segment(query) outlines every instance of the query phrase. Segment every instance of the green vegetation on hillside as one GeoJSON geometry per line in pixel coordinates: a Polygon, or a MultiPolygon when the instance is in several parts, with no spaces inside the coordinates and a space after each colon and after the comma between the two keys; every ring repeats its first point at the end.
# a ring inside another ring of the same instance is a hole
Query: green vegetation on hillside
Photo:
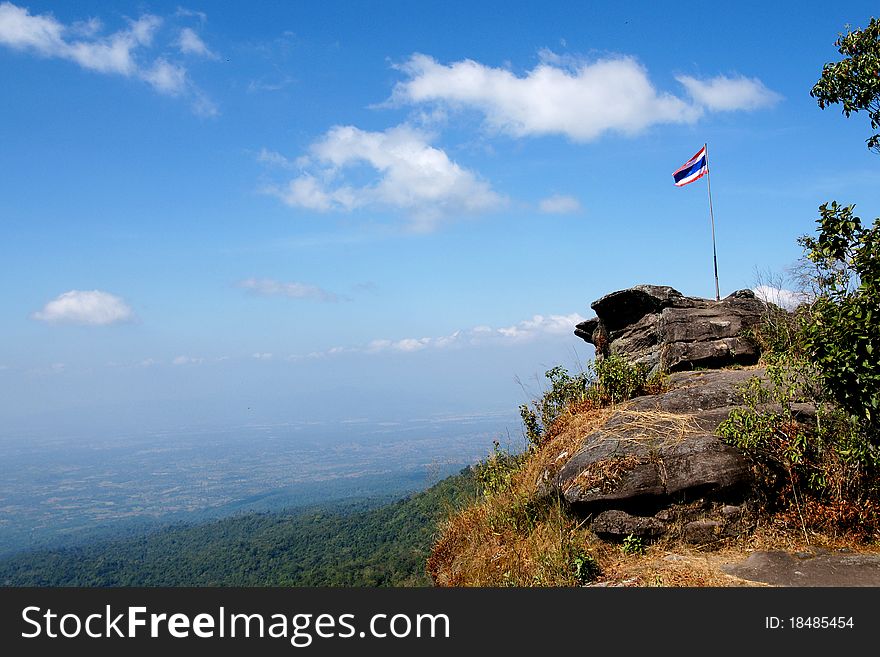
{"type": "Polygon", "coordinates": [[[0,585],[15,586],[417,586],[431,583],[425,573],[425,563],[438,521],[475,496],[472,472],[467,469],[421,493],[378,508],[368,508],[368,503],[318,507],[286,513],[251,513],[202,524],[172,527],[135,538],[98,542],[78,547],[22,554],[0,562],[0,585]]]}

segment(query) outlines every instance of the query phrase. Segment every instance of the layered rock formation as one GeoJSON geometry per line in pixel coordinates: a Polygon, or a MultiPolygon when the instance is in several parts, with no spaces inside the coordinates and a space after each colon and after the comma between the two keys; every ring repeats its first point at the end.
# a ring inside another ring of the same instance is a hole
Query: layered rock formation
{"type": "Polygon", "coordinates": [[[761,369],[682,372],[670,376],[670,389],[663,394],[640,397],[618,407],[602,427],[583,437],[578,451],[560,461],[554,472],[546,471],[540,485],[545,492],[558,492],[577,511],[592,518],[592,529],[601,536],[619,539],[631,534],[650,540],[674,530],[691,542],[702,543],[740,533],[747,528],[749,518],[742,505],[751,489],[752,477],[750,465],[738,450],[723,443],[715,435],[716,428],[742,400],[741,386],[749,377],[762,374],[761,369]]]}
{"type": "Polygon", "coordinates": [[[763,376],[762,369],[719,369],[725,367],[757,364],[760,348],[749,333],[766,314],[766,304],[748,290],[737,291],[719,302],[687,296],[668,286],[641,285],[606,295],[591,304],[598,316],[577,325],[575,334],[596,346],[597,359],[617,354],[652,371],[671,372],[666,392],[637,398],[615,408],[604,425],[580,439],[580,446],[573,454],[562,454],[538,482],[540,491],[560,494],[577,511],[591,519],[591,529],[601,537],[621,539],[632,534],[648,541],[672,532],[688,542],[706,543],[748,531],[752,518],[747,501],[753,484],[750,464],[738,450],[720,441],[714,433],[733,408],[743,403],[741,387],[751,376],[763,376]]]}
{"type": "Polygon", "coordinates": [[[759,346],[748,335],[748,330],[758,324],[766,311],[766,303],[756,298],[751,290],[737,291],[720,301],[685,296],[669,286],[640,285],[606,295],[591,304],[597,316],[576,326],[575,334],[595,346],[598,359],[616,352],[630,361],[643,364],[653,371],[660,370],[671,372],[706,367],[713,368],[736,364],[746,365],[756,363],[760,355],[759,346]]]}

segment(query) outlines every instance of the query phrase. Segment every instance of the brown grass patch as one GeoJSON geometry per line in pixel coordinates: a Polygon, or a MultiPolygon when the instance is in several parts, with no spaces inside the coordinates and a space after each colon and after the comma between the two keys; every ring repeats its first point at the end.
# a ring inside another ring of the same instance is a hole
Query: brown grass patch
{"type": "Polygon", "coordinates": [[[697,546],[671,540],[664,540],[647,547],[644,555],[624,555],[617,546],[599,542],[592,547],[603,572],[600,582],[606,585],[685,587],[761,587],[770,585],[738,578],[721,571],[722,566],[743,561],[754,551],[808,552],[815,548],[830,550],[845,550],[856,553],[877,554],[877,547],[858,542],[846,537],[810,532],[808,542],[802,532],[795,531],[778,516],[763,519],[752,533],[731,539],[725,539],[720,546],[697,546]]]}
{"type": "Polygon", "coordinates": [[[581,471],[576,478],[566,484],[566,491],[576,487],[583,491],[596,490],[606,493],[612,492],[625,474],[645,462],[644,459],[629,455],[609,458],[594,462],[581,471]]]}
{"type": "MultiPolygon", "coordinates": [[[[596,441],[614,441],[618,443],[638,444],[652,451],[682,442],[686,437],[700,432],[700,427],[692,416],[657,410],[631,410],[624,408],[608,409],[602,417],[605,421],[593,424],[593,429],[601,427],[603,431],[596,437],[596,441]],[[614,423],[610,426],[606,422],[612,410],[614,411],[614,423]]],[[[596,461],[584,469],[575,479],[568,483],[568,488],[577,487],[583,490],[596,490],[606,493],[612,492],[624,475],[651,459],[632,455],[621,455],[596,461]]]]}
{"type": "Polygon", "coordinates": [[[763,584],[745,581],[726,574],[720,569],[723,564],[740,560],[739,553],[736,557],[720,552],[702,552],[689,546],[677,546],[673,549],[659,546],[649,546],[644,555],[625,555],[617,547],[607,544],[598,550],[600,563],[603,571],[602,583],[611,586],[624,584],[630,586],[653,587],[720,587],[743,586],[763,586],[763,584]]]}
{"type": "Polygon", "coordinates": [[[540,447],[530,454],[518,471],[513,474],[509,488],[488,496],[469,507],[453,515],[442,524],[427,565],[428,572],[436,584],[443,586],[572,586],[578,584],[573,567],[573,560],[588,555],[593,536],[583,527],[584,521],[572,516],[562,501],[550,495],[539,495],[540,484],[555,475],[562,466],[579,448],[584,437],[602,425],[610,417],[611,409],[597,409],[584,405],[579,412],[566,412],[550,429],[540,447]]]}
{"type": "Polygon", "coordinates": [[[522,494],[533,495],[537,490],[540,483],[550,477],[555,476],[565,463],[570,458],[578,451],[585,437],[605,424],[613,410],[609,408],[594,408],[587,406],[581,410],[573,409],[573,411],[566,413],[552,425],[540,447],[529,455],[521,470],[514,476],[513,484],[522,494]]]}
{"type": "Polygon", "coordinates": [[[654,448],[669,446],[679,443],[689,436],[694,435],[702,431],[698,423],[692,414],[684,414],[674,413],[658,410],[630,410],[625,407],[617,410],[617,416],[621,418],[621,422],[615,421],[613,425],[604,427],[603,434],[608,439],[641,444],[654,448]]]}
{"type": "Polygon", "coordinates": [[[573,586],[578,584],[574,569],[573,556],[584,553],[591,536],[582,523],[571,517],[558,502],[549,501],[533,510],[534,515],[520,523],[510,517],[510,509],[520,501],[511,499],[512,495],[508,492],[496,495],[451,517],[445,524],[428,560],[427,569],[435,584],[441,586],[573,586]]]}

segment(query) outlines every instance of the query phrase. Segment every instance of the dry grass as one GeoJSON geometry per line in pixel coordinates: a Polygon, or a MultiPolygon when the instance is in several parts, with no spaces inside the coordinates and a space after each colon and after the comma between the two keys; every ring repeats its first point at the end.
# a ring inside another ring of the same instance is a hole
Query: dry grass
{"type": "MultiPolygon", "coordinates": [[[[662,544],[647,547],[646,555],[624,555],[618,545],[605,543],[585,528],[586,521],[572,515],[565,504],[556,497],[538,495],[542,482],[553,476],[580,447],[584,437],[605,425],[613,411],[627,414],[627,434],[631,439],[661,444],[676,442],[698,428],[688,419],[678,415],[656,411],[628,411],[624,408],[595,408],[585,405],[563,415],[547,433],[548,439],[526,459],[521,468],[512,476],[510,487],[485,498],[453,515],[442,525],[428,562],[428,571],[437,586],[576,586],[581,584],[574,575],[573,558],[588,555],[595,559],[603,573],[597,583],[612,586],[729,586],[743,583],[719,571],[725,551],[707,553],[691,548],[669,552],[677,546],[662,544]]],[[[596,473],[589,469],[584,476],[595,475],[593,485],[610,484],[634,464],[625,457],[598,463],[596,473]]]]}
{"type": "Polygon", "coordinates": [[[594,584],[601,586],[726,587],[735,586],[763,586],[728,575],[721,570],[722,565],[744,560],[753,549],[792,549],[796,547],[768,538],[753,542],[731,542],[725,547],[711,551],[683,544],[666,543],[648,546],[644,555],[625,555],[618,545],[602,541],[569,516],[561,505],[552,505],[528,532],[518,531],[512,527],[492,529],[491,516],[499,511],[495,506],[504,504],[504,498],[495,498],[492,502],[470,508],[450,519],[429,560],[429,570],[436,584],[442,586],[576,586],[581,584],[574,576],[571,559],[573,554],[588,554],[595,559],[602,573],[594,584]]]}
{"type": "Polygon", "coordinates": [[[577,476],[566,484],[565,490],[567,494],[573,487],[581,490],[597,490],[606,493],[612,492],[624,475],[643,463],[644,459],[630,455],[604,459],[592,463],[581,471],[577,476]]]}
{"type": "Polygon", "coordinates": [[[577,452],[586,436],[604,425],[612,414],[612,408],[595,408],[585,405],[564,414],[547,432],[547,437],[540,447],[529,456],[522,469],[514,477],[513,484],[522,494],[533,495],[537,489],[541,480],[549,475],[555,475],[569,458],[577,452]]]}
{"type": "Polygon", "coordinates": [[[679,541],[665,540],[647,547],[644,555],[624,555],[617,546],[599,541],[593,541],[592,550],[604,572],[599,581],[601,585],[618,586],[708,587],[762,587],[767,585],[734,577],[722,571],[723,566],[745,560],[754,551],[808,552],[816,548],[871,554],[877,554],[877,547],[842,537],[810,532],[808,543],[801,532],[795,531],[778,517],[765,518],[752,533],[733,539],[727,539],[712,547],[688,545],[679,541]]]}
{"type": "Polygon", "coordinates": [[[572,566],[572,555],[584,552],[582,547],[589,542],[591,535],[582,525],[570,517],[560,505],[550,503],[540,510],[528,527],[520,527],[505,521],[505,504],[510,502],[507,495],[496,495],[485,503],[471,507],[449,519],[429,558],[428,571],[437,586],[571,586],[578,584],[572,566]]]}
{"type": "Polygon", "coordinates": [[[585,436],[602,425],[610,415],[610,409],[583,408],[563,415],[546,434],[550,437],[532,454],[512,477],[510,487],[492,495],[450,517],[442,526],[428,562],[428,571],[437,585],[445,586],[570,586],[578,584],[572,565],[575,556],[587,554],[593,537],[583,526],[584,522],[571,515],[559,499],[538,495],[541,482],[554,475],[567,459],[576,452],[585,436]]]}
{"type": "Polygon", "coordinates": [[[681,442],[687,437],[702,432],[701,428],[693,415],[673,413],[659,410],[631,410],[624,407],[618,410],[616,414],[620,421],[615,420],[613,426],[604,426],[603,433],[604,438],[625,442],[637,443],[654,448],[671,446],[681,442]]]}
{"type": "Polygon", "coordinates": [[[762,586],[764,585],[739,579],[721,571],[721,566],[741,559],[745,555],[720,551],[702,552],[687,546],[678,546],[674,549],[652,546],[648,547],[644,555],[625,555],[615,546],[606,544],[597,551],[603,574],[600,583],[607,586],[701,587],[762,586]]]}

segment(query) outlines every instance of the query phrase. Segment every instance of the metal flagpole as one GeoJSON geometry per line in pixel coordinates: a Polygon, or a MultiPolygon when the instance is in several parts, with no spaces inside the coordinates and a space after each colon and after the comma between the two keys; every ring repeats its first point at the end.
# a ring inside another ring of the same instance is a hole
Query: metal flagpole
{"type": "Polygon", "coordinates": [[[712,204],[711,187],[711,179],[708,154],[708,146],[705,142],[704,147],[706,150],[707,184],[710,213],[713,248],[713,257],[716,293],[716,301],[720,301],[720,292],[718,274],[717,255],[715,237],[715,230],[714,213],[712,204]]]}

